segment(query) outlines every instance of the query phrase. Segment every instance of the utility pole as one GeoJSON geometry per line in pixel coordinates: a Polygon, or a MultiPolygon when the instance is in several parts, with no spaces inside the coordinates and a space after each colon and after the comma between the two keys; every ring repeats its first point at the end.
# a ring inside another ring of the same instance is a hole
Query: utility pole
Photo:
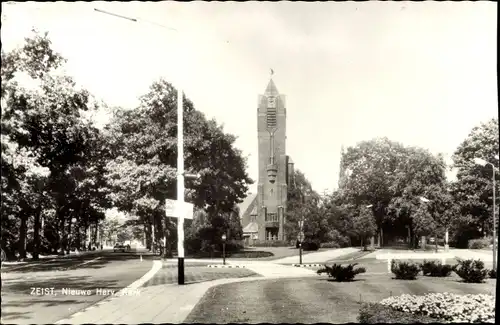
{"type": "Polygon", "coordinates": [[[184,285],[184,213],[183,215],[185,183],[184,182],[184,160],[183,125],[183,92],[179,85],[177,89],[177,124],[178,128],[177,141],[178,152],[177,159],[177,208],[176,210],[178,214],[178,249],[178,285],[184,285]]]}

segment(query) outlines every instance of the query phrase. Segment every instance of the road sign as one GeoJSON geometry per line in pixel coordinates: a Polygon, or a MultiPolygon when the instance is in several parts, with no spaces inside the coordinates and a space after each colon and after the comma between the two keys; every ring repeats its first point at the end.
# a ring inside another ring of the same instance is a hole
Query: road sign
{"type": "Polygon", "coordinates": [[[303,231],[299,232],[298,237],[299,242],[303,242],[305,236],[303,231]]]}
{"type": "MultiPolygon", "coordinates": [[[[174,218],[178,218],[178,213],[176,213],[177,204],[177,200],[175,200],[167,199],[165,205],[166,216],[169,217],[174,218]]],[[[185,220],[186,219],[193,219],[194,205],[190,203],[184,202],[184,203],[181,208],[182,214],[185,220]]]]}

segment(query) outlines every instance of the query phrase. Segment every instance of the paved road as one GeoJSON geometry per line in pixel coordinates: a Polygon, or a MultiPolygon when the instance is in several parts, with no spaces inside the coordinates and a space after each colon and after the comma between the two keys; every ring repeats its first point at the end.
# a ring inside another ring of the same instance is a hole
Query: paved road
{"type": "Polygon", "coordinates": [[[2,268],[2,304],[2,323],[53,323],[97,302],[107,297],[110,292],[96,291],[98,289],[113,290],[117,292],[140,278],[151,269],[153,256],[144,254],[142,263],[138,252],[126,253],[115,253],[108,251],[88,255],[75,256],[65,259],[60,259],[35,263],[19,268],[2,268]]]}

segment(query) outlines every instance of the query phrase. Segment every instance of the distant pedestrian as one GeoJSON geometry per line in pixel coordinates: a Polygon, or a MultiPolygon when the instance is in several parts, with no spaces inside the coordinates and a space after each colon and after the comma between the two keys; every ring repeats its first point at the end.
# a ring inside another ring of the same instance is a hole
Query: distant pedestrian
{"type": "Polygon", "coordinates": [[[100,248],[101,246],[101,250],[103,250],[103,244],[101,242],[100,248]]]}

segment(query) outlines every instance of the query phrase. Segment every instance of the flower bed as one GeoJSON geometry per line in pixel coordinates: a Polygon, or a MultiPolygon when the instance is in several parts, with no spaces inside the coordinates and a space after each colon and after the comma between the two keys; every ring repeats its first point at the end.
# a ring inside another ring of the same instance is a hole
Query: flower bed
{"type": "Polygon", "coordinates": [[[359,323],[364,324],[394,323],[404,324],[427,323],[436,323],[436,319],[425,315],[417,315],[405,312],[400,311],[385,305],[378,303],[366,303],[360,308],[359,315],[357,319],[359,323]]]}
{"type": "Polygon", "coordinates": [[[495,313],[495,299],[493,296],[484,294],[472,295],[460,295],[448,293],[432,293],[423,296],[409,295],[405,294],[400,296],[395,296],[387,298],[381,301],[380,304],[391,307],[396,310],[413,314],[418,316],[423,315],[447,322],[479,322],[494,323],[495,313]]]}

